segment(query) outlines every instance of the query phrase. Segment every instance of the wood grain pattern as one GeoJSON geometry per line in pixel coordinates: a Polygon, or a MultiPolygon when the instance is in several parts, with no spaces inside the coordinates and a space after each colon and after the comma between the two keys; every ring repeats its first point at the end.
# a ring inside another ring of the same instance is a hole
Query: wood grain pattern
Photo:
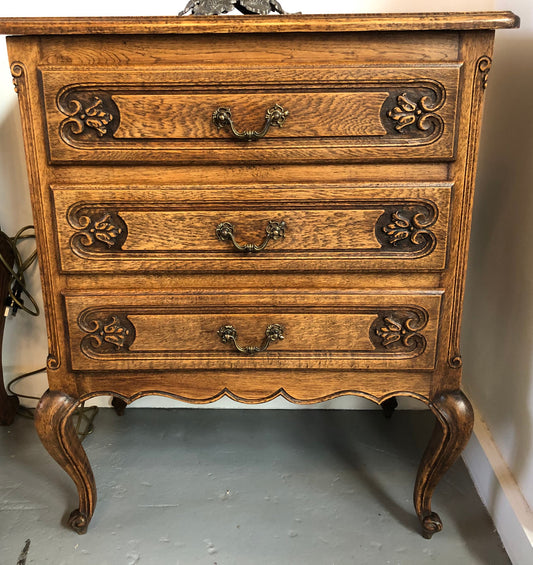
{"type": "Polygon", "coordinates": [[[225,397],[245,404],[260,404],[279,397],[296,404],[315,404],[347,395],[363,397],[378,403],[390,395],[404,395],[416,397],[426,403],[431,385],[427,372],[390,372],[386,371],[353,373],[348,371],[291,371],[291,380],[287,380],[282,370],[253,371],[253,379],[247,377],[247,372],[230,371],[152,371],[129,373],[125,376],[116,376],[111,383],[106,374],[91,371],[77,373],[78,393],[82,398],[113,394],[132,401],[147,395],[160,395],[193,404],[208,404],[225,397]]]}
{"type": "Polygon", "coordinates": [[[290,117],[283,128],[271,128],[268,138],[293,137],[367,137],[382,136],[387,133],[380,121],[380,112],[389,92],[330,93],[326,92],[299,93],[272,91],[267,94],[253,92],[253,98],[238,91],[231,93],[205,95],[156,95],[116,94],[111,97],[120,110],[120,124],[114,135],[115,139],[200,138],[214,138],[214,131],[211,116],[218,107],[226,107],[232,109],[232,117],[241,129],[261,130],[266,110],[277,103],[288,110],[290,117]]]}
{"type": "Polygon", "coordinates": [[[378,369],[427,370],[434,367],[441,292],[355,293],[332,294],[325,292],[229,292],[222,287],[215,293],[148,294],[122,295],[118,293],[108,299],[100,294],[69,294],[65,298],[71,345],[71,362],[74,370],[112,371],[116,370],[211,369],[218,367],[222,369],[343,369],[354,371],[378,369]],[[274,323],[284,325],[286,337],[259,356],[241,356],[230,345],[222,343],[216,332],[221,326],[230,325],[237,327],[241,343],[256,345],[261,342],[266,326],[274,323]]]}
{"type": "Polygon", "coordinates": [[[495,12],[431,13],[337,15],[333,19],[332,15],[286,15],[269,17],[251,16],[232,16],[228,19],[215,16],[205,17],[123,17],[57,18],[0,18],[0,34],[43,35],[98,34],[137,34],[216,33],[220,34],[233,33],[323,32],[370,31],[458,30],[493,29],[518,27],[520,19],[511,12],[495,12]]]}
{"type": "Polygon", "coordinates": [[[481,112],[496,27],[516,27],[519,19],[508,11],[460,14],[179,18],[0,19],[0,32],[24,34],[8,38],[8,50],[21,110],[49,338],[49,389],[38,408],[37,425],[44,443],[77,485],[81,502],[71,525],[83,532],[94,510],[95,489],[87,458],[72,435],[69,417],[78,402],[102,394],[113,394],[117,408],[145,395],[160,394],[186,402],[207,403],[223,397],[254,404],[278,397],[307,405],[343,395],[356,395],[387,405],[396,396],[411,396],[427,404],[437,416],[437,427],[419,470],[413,498],[426,537],[442,526],[430,505],[433,489],[464,446],[471,429],[471,411],[461,391],[459,338],[481,112]],[[237,129],[261,129],[267,105],[286,104],[290,112],[282,129],[272,128],[262,140],[242,143],[214,125],[211,114],[220,106],[230,106],[237,129]],[[237,245],[262,243],[268,222],[284,223],[284,238],[271,239],[263,251],[243,255],[215,234],[218,223],[233,223],[237,245]],[[268,341],[268,348],[251,356],[249,347],[263,348],[270,323],[282,325],[284,340],[268,341]]]}
{"type": "Polygon", "coordinates": [[[415,270],[444,268],[449,227],[449,214],[452,186],[447,183],[375,184],[352,184],[314,183],[309,185],[249,184],[245,187],[217,186],[196,189],[172,186],[148,187],[85,187],[53,186],[54,215],[57,227],[61,268],[66,272],[127,272],[144,270],[173,272],[186,271],[302,270],[365,269],[415,270]],[[223,221],[233,223],[238,241],[260,243],[265,237],[265,229],[270,220],[286,222],[285,237],[269,243],[263,252],[254,255],[236,252],[231,244],[217,238],[215,230],[223,221]]]}
{"type": "Polygon", "coordinates": [[[456,110],[461,65],[450,63],[420,65],[398,64],[393,67],[360,65],[344,66],[318,65],[301,67],[293,65],[281,68],[273,66],[269,56],[259,67],[226,66],[204,64],[201,69],[182,62],[171,67],[145,68],[72,69],[68,71],[51,67],[41,68],[47,118],[49,148],[52,161],[60,163],[79,160],[113,162],[163,161],[172,162],[262,162],[304,162],[336,158],[358,161],[367,159],[394,160],[404,159],[447,160],[454,158],[456,110]],[[266,111],[276,104],[290,112],[282,128],[272,127],[264,138],[253,143],[234,139],[226,129],[217,130],[212,118],[213,112],[221,107],[229,108],[239,129],[262,129],[266,111]]]}
{"type": "MultiPolygon", "coordinates": [[[[375,64],[389,64],[393,61],[420,63],[422,52],[424,61],[453,62],[458,61],[458,31],[429,31],[417,33],[417,49],[413,48],[412,35],[392,30],[387,32],[387,42],[383,41],[384,34],[379,32],[356,33],[301,33],[298,38],[299,49],[295,50],[293,33],[258,34],[254,33],[212,35],[207,45],[203,35],[105,35],[106,49],[94,43],[92,36],[70,35],[41,36],[39,42],[43,50],[41,64],[61,68],[67,65],[77,65],[90,68],[114,66],[174,65],[178,54],[180,64],[196,65],[199,70],[208,65],[219,63],[220,70],[237,61],[242,66],[250,67],[267,61],[266,55],[270,56],[270,66],[274,58],[279,65],[291,64],[291,66],[304,64],[327,65],[333,60],[340,65],[354,63],[358,61],[371,61],[375,64]]],[[[11,37],[10,42],[23,38],[11,37]]]]}
{"type": "MultiPolygon", "coordinates": [[[[35,130],[37,109],[39,104],[36,100],[32,101],[37,85],[33,83],[34,77],[29,74],[26,65],[10,53],[10,46],[8,41],[8,53],[10,57],[10,67],[16,92],[19,98],[19,106],[22,125],[32,209],[34,217],[41,217],[45,205],[46,195],[40,190],[46,176],[46,168],[41,166],[45,159],[43,147],[35,130]]],[[[44,288],[49,290],[43,292],[43,300],[45,312],[53,312],[57,306],[58,295],[53,292],[56,282],[53,276],[50,264],[54,253],[48,246],[50,242],[43,238],[36,237],[36,243],[39,260],[41,279],[44,288]]],[[[48,343],[48,355],[46,365],[49,372],[60,369],[62,361],[59,352],[60,331],[57,318],[50,314],[45,316],[46,320],[48,343]]],[[[33,44],[25,46],[21,59],[26,59],[29,65],[35,56],[36,46],[33,44]]],[[[36,226],[36,233],[40,230],[36,226]]],[[[60,385],[65,385],[63,380],[60,385]]]]}

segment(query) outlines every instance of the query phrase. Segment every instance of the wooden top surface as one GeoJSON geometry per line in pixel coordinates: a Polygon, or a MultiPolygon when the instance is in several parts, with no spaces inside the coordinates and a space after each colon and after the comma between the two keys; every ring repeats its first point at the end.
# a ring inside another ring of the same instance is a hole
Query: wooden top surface
{"type": "Polygon", "coordinates": [[[289,15],[249,16],[214,16],[194,17],[188,16],[136,17],[16,18],[0,18],[0,34],[11,35],[66,35],[95,34],[187,34],[212,33],[333,32],[395,31],[434,30],[465,30],[511,28],[519,26],[519,18],[511,12],[494,12],[419,13],[401,14],[289,15]]]}

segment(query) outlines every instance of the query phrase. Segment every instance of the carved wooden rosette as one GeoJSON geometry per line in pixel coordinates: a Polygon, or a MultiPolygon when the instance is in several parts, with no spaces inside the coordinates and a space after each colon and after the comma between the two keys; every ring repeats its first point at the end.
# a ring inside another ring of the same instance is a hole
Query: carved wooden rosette
{"type": "Polygon", "coordinates": [[[434,203],[427,201],[423,203],[400,203],[396,206],[387,205],[385,213],[378,220],[375,231],[376,237],[384,250],[401,253],[406,252],[418,256],[430,253],[435,247],[437,241],[435,235],[429,228],[434,225],[438,217],[438,211],[434,203]]]}
{"type": "Polygon", "coordinates": [[[413,307],[408,309],[392,309],[388,311],[380,313],[378,317],[372,325],[370,329],[370,338],[376,349],[386,351],[392,353],[398,352],[402,353],[411,352],[417,355],[423,353],[426,348],[426,339],[420,332],[426,327],[428,320],[428,316],[426,311],[417,307],[413,307]]]}
{"type": "Polygon", "coordinates": [[[437,138],[441,135],[444,125],[443,119],[438,113],[445,103],[446,97],[446,92],[443,86],[436,82],[428,81],[416,86],[393,90],[385,102],[382,109],[382,121],[385,128],[392,133],[398,133],[408,137],[433,137],[437,138]]]}
{"type": "Polygon", "coordinates": [[[134,325],[130,321],[125,313],[93,310],[87,310],[80,315],[78,322],[80,328],[88,334],[82,340],[80,346],[82,351],[88,356],[96,354],[101,355],[112,354],[118,351],[127,351],[135,339],[136,334],[134,325]]]}
{"type": "Polygon", "coordinates": [[[128,233],[127,225],[117,212],[101,207],[88,207],[82,203],[72,207],[69,211],[67,219],[71,227],[77,230],[70,239],[70,245],[73,250],[84,257],[87,253],[108,253],[120,250],[126,240],[128,233]]]}
{"type": "Polygon", "coordinates": [[[99,138],[112,137],[119,126],[120,116],[118,108],[108,93],[104,91],[95,91],[78,88],[74,90],[66,89],[58,95],[57,102],[58,109],[68,117],[60,123],[60,136],[68,143],[73,136],[77,139],[89,140],[99,138]]]}

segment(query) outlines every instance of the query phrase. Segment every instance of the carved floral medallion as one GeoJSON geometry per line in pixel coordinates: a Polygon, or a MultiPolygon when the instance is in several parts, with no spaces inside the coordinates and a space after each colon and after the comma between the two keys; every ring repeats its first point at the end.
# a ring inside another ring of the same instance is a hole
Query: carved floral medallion
{"type": "Polygon", "coordinates": [[[71,90],[60,96],[58,102],[59,111],[69,117],[61,122],[60,127],[61,136],[68,142],[73,136],[76,138],[111,137],[118,127],[120,119],[119,110],[109,94],[105,92],[94,92],[83,90],[71,90]]]}
{"type": "Polygon", "coordinates": [[[387,116],[395,122],[395,130],[402,133],[410,126],[414,126],[419,130],[426,131],[432,128],[436,121],[443,121],[435,112],[440,106],[435,106],[431,101],[429,97],[425,95],[421,96],[413,92],[405,92],[397,97],[397,104],[392,110],[388,111],[387,116]]]}
{"type": "Polygon", "coordinates": [[[376,225],[375,235],[383,248],[399,252],[404,251],[419,254],[432,252],[437,242],[434,232],[430,229],[436,222],[438,215],[438,211],[434,203],[428,201],[415,204],[408,203],[396,206],[388,205],[385,212],[379,219],[376,225]]]}
{"type": "Polygon", "coordinates": [[[78,231],[72,237],[70,243],[73,250],[78,252],[82,252],[90,248],[95,251],[108,252],[120,250],[127,237],[128,232],[126,224],[117,212],[104,209],[88,208],[77,206],[69,210],[68,218],[69,224],[78,231]]]}
{"type": "Polygon", "coordinates": [[[411,351],[421,353],[426,349],[426,339],[420,332],[424,329],[427,324],[428,319],[427,312],[418,308],[413,308],[408,310],[395,310],[381,313],[370,329],[370,336],[371,340],[376,347],[387,350],[400,352],[411,351]]]}
{"type": "Polygon", "coordinates": [[[86,311],[80,315],[78,322],[80,329],[88,334],[81,340],[81,348],[84,353],[92,356],[96,353],[100,354],[111,353],[122,350],[127,350],[135,339],[135,328],[124,313],[119,312],[113,313],[94,311],[86,311]]]}

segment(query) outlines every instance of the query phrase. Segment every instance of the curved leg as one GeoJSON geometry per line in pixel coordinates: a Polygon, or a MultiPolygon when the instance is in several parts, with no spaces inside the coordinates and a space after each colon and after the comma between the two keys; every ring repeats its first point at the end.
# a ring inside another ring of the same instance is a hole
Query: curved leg
{"type": "Polygon", "coordinates": [[[113,396],[112,401],[111,403],[115,411],[118,416],[123,416],[126,408],[127,407],[127,403],[119,397],[115,396],[113,396]]]}
{"type": "Polygon", "coordinates": [[[74,428],[71,418],[72,413],[78,405],[78,401],[61,392],[48,390],[42,397],[35,412],[35,424],[42,443],[50,454],[54,458],[73,480],[78,490],[79,498],[79,508],[71,513],[68,523],[73,530],[80,534],[85,533],[93,514],[96,501],[96,489],[93,474],[88,459],[74,428]]]}
{"type": "Polygon", "coordinates": [[[423,536],[429,540],[433,534],[442,530],[442,523],[439,516],[431,510],[431,499],[435,488],[444,474],[454,462],[467,444],[471,434],[474,420],[472,407],[466,396],[460,391],[444,393],[431,403],[430,407],[437,419],[434,430],[419,467],[414,492],[414,506],[423,528],[423,536]]]}
{"type": "Polygon", "coordinates": [[[398,406],[398,402],[396,398],[394,396],[387,399],[380,404],[381,407],[383,411],[385,418],[389,419],[392,417],[393,413],[398,406]]]}

